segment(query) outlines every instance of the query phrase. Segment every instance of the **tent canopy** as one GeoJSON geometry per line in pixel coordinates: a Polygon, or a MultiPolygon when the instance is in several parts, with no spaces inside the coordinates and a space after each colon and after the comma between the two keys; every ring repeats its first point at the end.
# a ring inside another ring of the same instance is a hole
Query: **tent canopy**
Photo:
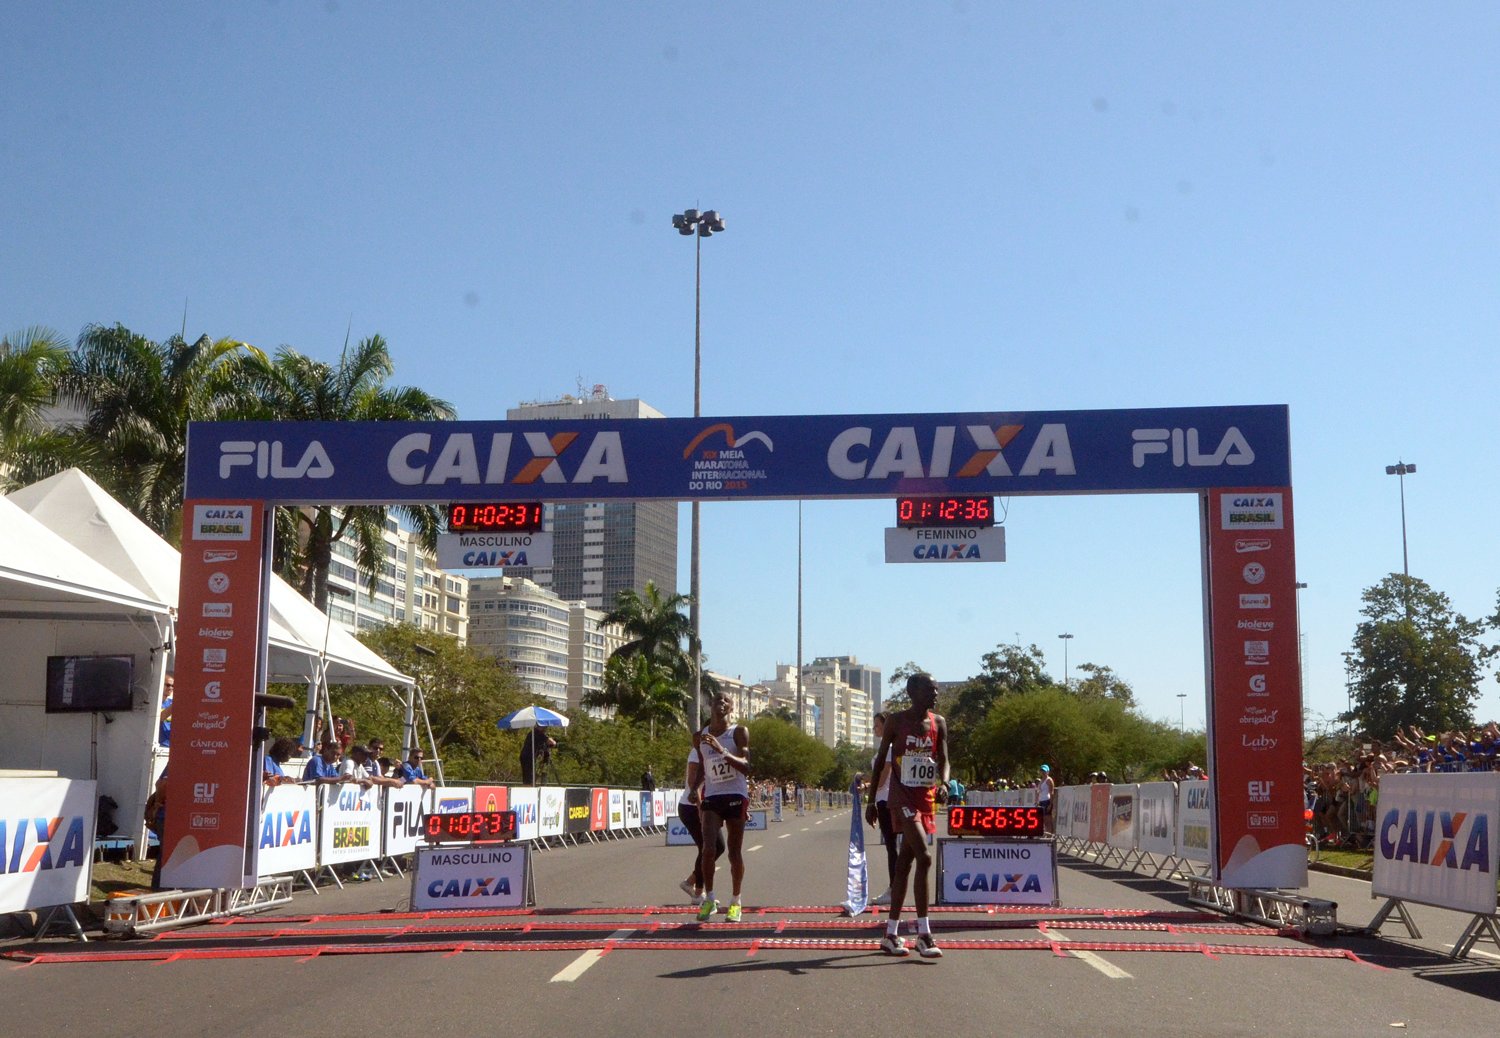
{"type": "MultiPolygon", "coordinates": [[[[95,586],[113,587],[115,595],[127,594],[161,614],[177,607],[180,554],[81,471],[73,468],[0,498],[0,544],[8,545],[0,564],[0,577],[4,577],[13,555],[3,520],[7,513],[17,513],[87,566],[79,575],[92,577],[95,586]]],[[[330,684],[412,684],[414,679],[402,674],[329,618],[278,577],[271,578],[268,640],[271,682],[312,681],[326,641],[330,684]]],[[[33,560],[48,557],[47,551],[31,550],[18,540],[14,559],[33,560]]]]}

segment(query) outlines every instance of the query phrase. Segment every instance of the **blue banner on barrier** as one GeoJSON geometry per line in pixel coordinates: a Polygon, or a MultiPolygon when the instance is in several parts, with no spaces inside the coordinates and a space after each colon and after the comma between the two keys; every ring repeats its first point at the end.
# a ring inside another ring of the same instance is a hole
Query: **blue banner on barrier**
{"type": "Polygon", "coordinates": [[[864,821],[859,782],[857,778],[850,788],[852,800],[851,825],[848,853],[847,898],[842,906],[848,916],[858,916],[863,913],[868,905],[868,880],[867,863],[864,840],[864,821]]]}

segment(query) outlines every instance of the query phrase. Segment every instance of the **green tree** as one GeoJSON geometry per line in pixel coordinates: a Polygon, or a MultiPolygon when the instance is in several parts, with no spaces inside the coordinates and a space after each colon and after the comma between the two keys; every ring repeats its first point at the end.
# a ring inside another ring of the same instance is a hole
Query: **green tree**
{"type": "Polygon", "coordinates": [[[890,689],[882,699],[882,710],[888,713],[904,710],[911,705],[905,690],[906,683],[910,676],[920,673],[928,673],[925,669],[913,661],[908,661],[896,667],[888,677],[887,682],[890,689]]]}
{"type": "Polygon", "coordinates": [[[818,740],[798,730],[796,725],[773,717],[763,716],[749,722],[747,726],[750,735],[752,779],[769,779],[779,782],[798,781],[815,786],[836,764],[835,751],[818,740]]]}
{"type": "Polygon", "coordinates": [[[1469,620],[1452,609],[1449,598],[1418,578],[1392,574],[1362,594],[1364,620],[1356,628],[1350,655],[1353,700],[1352,717],[1364,731],[1389,738],[1399,728],[1414,724],[1431,731],[1471,726],[1483,668],[1496,650],[1479,642],[1487,623],[1469,620]]]}
{"type": "Polygon", "coordinates": [[[191,421],[209,421],[235,416],[247,405],[246,388],[234,371],[242,358],[264,358],[260,351],[237,340],[202,337],[191,343],[177,335],[158,344],[117,324],[113,327],[89,326],[79,338],[67,366],[56,378],[57,393],[80,402],[87,411],[82,425],[34,444],[18,477],[28,482],[77,465],[152,529],[174,544],[180,541],[187,427],[191,421]]]}
{"type": "Polygon", "coordinates": [[[1073,693],[1085,698],[1107,698],[1117,700],[1131,706],[1136,703],[1132,687],[1107,666],[1087,662],[1078,664],[1075,669],[1083,676],[1073,685],[1073,693]]]}
{"type": "Polygon", "coordinates": [[[658,723],[664,728],[686,728],[687,692],[683,685],[661,660],[645,654],[626,655],[616,652],[607,660],[601,690],[586,694],[583,701],[584,706],[613,708],[619,718],[645,723],[654,742],[658,723]]]}
{"type": "Polygon", "coordinates": [[[0,465],[20,460],[23,455],[22,444],[29,440],[47,434],[43,416],[45,409],[56,401],[58,379],[69,364],[69,348],[67,342],[50,329],[30,326],[0,341],[0,465]]]}
{"type": "MultiPolygon", "coordinates": [[[[452,419],[456,413],[450,404],[417,388],[386,385],[395,368],[387,343],[377,334],[351,347],[346,343],[337,365],[316,361],[283,345],[272,360],[261,354],[244,359],[239,374],[258,403],[245,417],[286,421],[424,421],[452,419]]],[[[368,574],[372,594],[385,558],[382,531],[388,510],[380,506],[348,506],[336,517],[330,506],[277,510],[277,568],[322,611],[328,608],[328,579],[334,544],[348,536],[354,541],[357,564],[368,574]]],[[[437,507],[430,505],[408,505],[397,508],[429,551],[434,549],[441,522],[437,507]]]]}

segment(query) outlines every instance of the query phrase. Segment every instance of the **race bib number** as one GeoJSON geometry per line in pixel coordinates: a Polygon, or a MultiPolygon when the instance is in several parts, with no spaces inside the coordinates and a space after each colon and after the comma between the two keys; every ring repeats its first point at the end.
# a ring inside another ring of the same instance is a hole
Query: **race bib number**
{"type": "Polygon", "coordinates": [[[735,771],[726,759],[716,757],[709,760],[708,764],[709,780],[715,784],[721,784],[731,781],[735,771]]]}
{"type": "Polygon", "coordinates": [[[904,786],[925,787],[936,785],[938,776],[937,766],[933,757],[914,754],[906,754],[901,757],[900,781],[904,786]]]}

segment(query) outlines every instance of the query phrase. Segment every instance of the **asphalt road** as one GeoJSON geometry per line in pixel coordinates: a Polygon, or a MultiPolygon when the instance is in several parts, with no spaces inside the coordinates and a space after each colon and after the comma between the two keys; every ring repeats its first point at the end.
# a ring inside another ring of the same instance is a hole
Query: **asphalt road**
{"type": "MultiPolygon", "coordinates": [[[[677,884],[691,868],[691,850],[664,847],[659,836],[536,853],[537,913],[440,921],[399,918],[411,888],[400,879],[297,894],[293,905],[227,925],[201,926],[154,940],[92,942],[85,950],[186,951],[229,949],[236,957],[112,963],[0,964],[0,1001],[9,1032],[39,1038],[55,1035],[256,1038],[278,1033],[452,1036],[529,1033],[565,1036],[699,1034],[706,1029],[746,1035],[890,1034],[1152,1036],[1448,1034],[1486,1025],[1500,991],[1500,949],[1489,946],[1464,964],[1445,957],[1468,918],[1454,913],[1414,907],[1421,940],[1391,922],[1379,938],[1351,935],[1306,942],[1195,913],[1180,884],[1064,858],[1060,879],[1061,909],[1014,914],[946,913],[933,917],[947,954],[940,960],[892,959],[877,953],[880,919],[845,920],[831,911],[787,910],[795,906],[833,906],[842,899],[849,814],[795,816],[747,839],[746,918],[741,926],[695,925],[677,884]],[[366,953],[417,939],[439,944],[443,951],[335,954],[318,951],[334,945],[366,953]],[[628,943],[603,954],[584,945],[611,937],[628,943]],[[756,938],[802,939],[801,946],[745,945],[756,938]]],[[[1361,927],[1377,910],[1365,882],[1317,874],[1309,893],[1338,902],[1340,922],[1361,927]]],[[[884,856],[872,845],[872,886],[883,886],[884,856]]],[[[78,951],[77,942],[47,941],[48,951],[78,951]]]]}

